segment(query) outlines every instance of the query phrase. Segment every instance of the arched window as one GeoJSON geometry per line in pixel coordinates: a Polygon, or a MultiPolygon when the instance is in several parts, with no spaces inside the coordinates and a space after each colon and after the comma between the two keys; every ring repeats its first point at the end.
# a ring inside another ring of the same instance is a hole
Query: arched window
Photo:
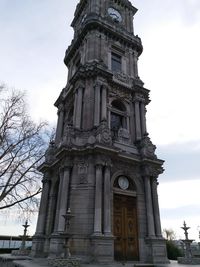
{"type": "Polygon", "coordinates": [[[113,137],[115,139],[117,138],[119,129],[122,128],[127,129],[127,119],[126,108],[122,101],[117,99],[118,100],[114,100],[111,104],[111,114],[110,125],[113,137]]]}

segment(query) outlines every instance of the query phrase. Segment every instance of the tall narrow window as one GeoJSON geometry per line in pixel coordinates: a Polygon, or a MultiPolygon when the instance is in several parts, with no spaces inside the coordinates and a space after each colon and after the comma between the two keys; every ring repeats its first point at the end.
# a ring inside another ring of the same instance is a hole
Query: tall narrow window
{"type": "Polygon", "coordinates": [[[127,127],[127,121],[126,108],[123,103],[119,100],[115,100],[111,103],[112,107],[111,112],[110,124],[112,135],[114,139],[117,139],[118,135],[118,132],[120,128],[126,129],[127,127]]]}
{"type": "Polygon", "coordinates": [[[121,72],[122,62],[122,58],[121,56],[117,54],[112,52],[111,57],[111,65],[112,71],[119,72],[121,72]]]}

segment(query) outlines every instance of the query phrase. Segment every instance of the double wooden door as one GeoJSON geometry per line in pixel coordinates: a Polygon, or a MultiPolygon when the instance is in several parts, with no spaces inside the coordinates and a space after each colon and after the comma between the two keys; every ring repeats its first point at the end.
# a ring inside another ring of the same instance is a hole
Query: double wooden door
{"type": "Polygon", "coordinates": [[[136,198],[128,196],[115,194],[114,197],[114,218],[113,227],[115,239],[114,244],[114,252],[115,260],[120,261],[135,261],[139,259],[138,244],[138,236],[137,217],[136,198]]]}

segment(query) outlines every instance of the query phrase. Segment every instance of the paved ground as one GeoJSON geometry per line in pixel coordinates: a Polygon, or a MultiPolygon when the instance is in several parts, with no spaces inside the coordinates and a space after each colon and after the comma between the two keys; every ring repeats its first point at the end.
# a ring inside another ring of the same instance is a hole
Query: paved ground
{"type": "MultiPolygon", "coordinates": [[[[39,260],[31,261],[23,261],[25,262],[19,261],[18,263],[20,264],[15,266],[18,267],[16,266],[22,267],[49,267],[46,263],[46,261],[42,261],[38,259],[39,260]]],[[[81,264],[81,267],[134,267],[134,263],[128,263],[124,264],[120,263],[114,263],[116,264],[108,265],[103,265],[92,264],[88,265],[84,264],[81,264]]],[[[170,264],[158,265],[154,265],[154,267],[190,267],[193,265],[185,265],[179,264],[175,261],[171,261],[170,264]]],[[[198,266],[200,267],[200,265],[196,265],[194,266],[198,266]]],[[[141,266],[142,267],[146,265],[142,265],[141,266]]],[[[147,267],[151,265],[147,265],[146,264],[147,267]]],[[[139,265],[137,265],[138,267],[139,267],[139,265]]]]}
{"type": "MultiPolygon", "coordinates": [[[[16,257],[12,257],[11,255],[1,255],[0,260],[0,265],[1,267],[14,266],[9,264],[8,262],[15,260],[15,267],[49,267],[48,263],[47,265],[47,260],[43,259],[41,259],[27,260],[27,257],[23,257],[20,259],[16,257]],[[6,257],[6,262],[5,260],[6,257]]],[[[81,267],[135,267],[133,266],[142,267],[150,267],[152,266],[147,264],[141,265],[143,264],[138,264],[131,262],[129,263],[122,263],[104,264],[81,264],[81,267]]],[[[154,265],[154,267],[190,267],[193,265],[187,265],[179,264],[175,261],[171,261],[170,264],[166,264],[154,265]]],[[[199,267],[200,267],[200,265],[194,265],[199,267]]]]}

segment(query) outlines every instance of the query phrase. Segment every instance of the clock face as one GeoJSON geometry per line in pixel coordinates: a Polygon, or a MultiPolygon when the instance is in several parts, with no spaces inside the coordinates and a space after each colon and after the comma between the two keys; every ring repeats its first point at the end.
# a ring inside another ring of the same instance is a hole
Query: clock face
{"type": "Polygon", "coordinates": [[[114,20],[118,22],[121,22],[122,21],[122,17],[120,13],[119,14],[119,10],[118,12],[115,8],[110,7],[109,9],[108,7],[108,13],[110,17],[114,20]]]}
{"type": "Polygon", "coordinates": [[[124,190],[128,189],[129,185],[129,183],[128,179],[124,176],[120,176],[118,180],[118,184],[120,188],[124,190]]]}

